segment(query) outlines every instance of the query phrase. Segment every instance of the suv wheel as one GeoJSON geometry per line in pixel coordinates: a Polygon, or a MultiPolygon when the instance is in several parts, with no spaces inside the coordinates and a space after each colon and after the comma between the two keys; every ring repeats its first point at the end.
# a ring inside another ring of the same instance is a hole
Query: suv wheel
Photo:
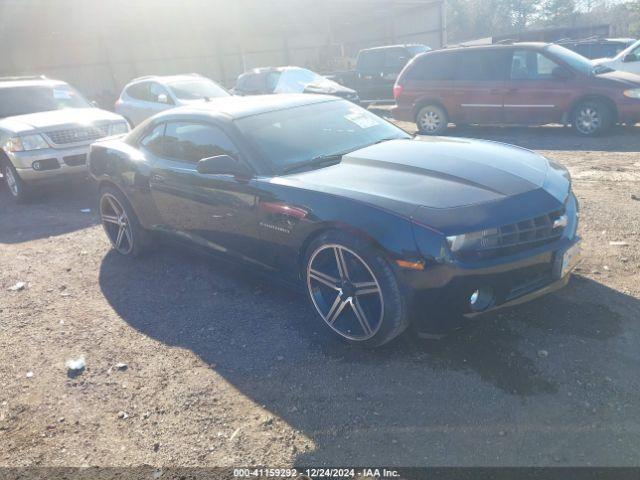
{"type": "Polygon", "coordinates": [[[2,173],[9,192],[16,203],[22,203],[28,200],[30,191],[28,186],[21,178],[9,160],[0,160],[2,168],[2,173]]]}
{"type": "Polygon", "coordinates": [[[427,105],[420,109],[416,117],[416,124],[420,133],[427,135],[438,135],[443,133],[448,127],[448,117],[444,109],[436,105],[427,105]]]}
{"type": "Polygon", "coordinates": [[[581,102],[574,110],[572,117],[572,124],[574,129],[579,135],[586,136],[596,136],[605,132],[611,127],[613,116],[610,108],[602,102],[595,100],[581,102]]]}
{"type": "Polygon", "coordinates": [[[385,258],[369,244],[338,231],[333,231],[325,234],[314,241],[308,249],[305,266],[305,275],[307,290],[311,302],[324,325],[345,341],[370,347],[380,346],[392,340],[406,329],[409,323],[405,298],[402,294],[393,270],[385,258]]]}

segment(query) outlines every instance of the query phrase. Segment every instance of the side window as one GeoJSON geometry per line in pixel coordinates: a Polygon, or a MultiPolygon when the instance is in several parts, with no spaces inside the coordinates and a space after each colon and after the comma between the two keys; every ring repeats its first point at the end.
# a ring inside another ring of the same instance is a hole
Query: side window
{"type": "Polygon", "coordinates": [[[126,94],[130,97],[139,100],[145,101],[149,101],[149,82],[143,82],[132,85],[126,89],[126,94]]]}
{"type": "Polygon", "coordinates": [[[143,137],[139,142],[140,146],[144,148],[154,154],[159,156],[163,156],[163,141],[165,128],[165,124],[163,123],[156,126],[145,135],[143,137]]]}
{"type": "Polygon", "coordinates": [[[540,53],[528,50],[516,50],[513,54],[511,65],[511,79],[516,80],[546,80],[553,79],[553,72],[559,65],[540,53]]]}
{"type": "Polygon", "coordinates": [[[634,49],[628,54],[624,57],[625,62],[632,62],[639,61],[640,59],[640,45],[634,49]]]}
{"type": "Polygon", "coordinates": [[[273,93],[278,85],[278,83],[281,77],[282,73],[283,72],[275,71],[273,72],[269,72],[266,76],[266,89],[268,93],[273,93]]]}
{"type": "Polygon", "coordinates": [[[454,60],[456,66],[455,70],[454,79],[464,81],[500,81],[505,79],[505,63],[506,55],[505,50],[500,49],[498,50],[487,50],[465,51],[456,53],[454,60]]]}
{"type": "Polygon", "coordinates": [[[407,70],[406,77],[408,80],[429,81],[444,81],[451,80],[453,76],[455,54],[429,54],[415,59],[413,63],[407,70]]]}
{"type": "Polygon", "coordinates": [[[263,76],[259,73],[252,73],[246,73],[240,76],[238,80],[238,89],[243,92],[256,93],[262,93],[263,89],[262,80],[263,76]]]}
{"type": "Polygon", "coordinates": [[[170,104],[174,104],[166,89],[161,85],[157,83],[151,82],[149,87],[150,101],[157,103],[170,104]]]}
{"type": "Polygon", "coordinates": [[[196,163],[202,159],[214,156],[226,154],[231,155],[237,155],[237,150],[232,142],[224,132],[217,127],[210,125],[199,123],[175,122],[167,124],[164,136],[164,148],[165,156],[178,160],[191,163],[196,163]]]}
{"type": "Polygon", "coordinates": [[[367,51],[361,52],[358,58],[358,62],[357,69],[363,71],[381,71],[384,66],[385,62],[385,50],[371,50],[367,51]]]}
{"type": "Polygon", "coordinates": [[[403,48],[390,48],[385,51],[385,61],[384,65],[385,69],[398,72],[404,67],[410,58],[409,53],[403,48]]]}

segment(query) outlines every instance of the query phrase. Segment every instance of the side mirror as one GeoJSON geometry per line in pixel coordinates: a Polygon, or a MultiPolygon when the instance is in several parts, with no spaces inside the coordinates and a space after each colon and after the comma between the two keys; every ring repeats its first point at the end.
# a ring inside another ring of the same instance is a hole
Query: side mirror
{"type": "Polygon", "coordinates": [[[158,103],[167,104],[169,103],[169,100],[167,95],[163,93],[159,94],[158,93],[157,100],[158,103]]]}
{"type": "Polygon", "coordinates": [[[199,174],[222,175],[232,175],[238,177],[249,177],[252,175],[249,169],[241,162],[237,159],[229,155],[218,155],[211,157],[205,158],[199,161],[197,165],[197,170],[199,174]]]}
{"type": "Polygon", "coordinates": [[[565,80],[569,79],[573,77],[572,73],[566,69],[561,67],[557,67],[553,69],[552,74],[553,78],[560,80],[565,80]]]}

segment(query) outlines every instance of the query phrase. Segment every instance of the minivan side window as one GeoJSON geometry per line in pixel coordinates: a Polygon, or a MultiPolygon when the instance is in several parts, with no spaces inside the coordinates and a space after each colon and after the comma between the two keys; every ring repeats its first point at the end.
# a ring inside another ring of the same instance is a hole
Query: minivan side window
{"type": "Polygon", "coordinates": [[[493,50],[475,50],[456,52],[454,62],[456,66],[454,79],[460,81],[500,81],[505,79],[506,52],[502,49],[495,49],[493,50]]]}
{"type": "Polygon", "coordinates": [[[229,138],[222,130],[215,126],[201,123],[179,122],[171,122],[167,124],[164,136],[164,149],[165,156],[173,159],[190,163],[196,163],[205,158],[226,154],[229,155],[237,155],[237,150],[232,142],[229,138]]]}
{"type": "Polygon", "coordinates": [[[553,79],[553,72],[559,65],[541,53],[530,50],[516,50],[513,54],[511,65],[511,80],[548,80],[553,79]]]}
{"type": "Polygon", "coordinates": [[[456,54],[439,53],[437,54],[430,54],[422,56],[414,60],[413,64],[407,69],[406,76],[406,80],[429,81],[447,81],[453,78],[454,69],[456,54]]]}
{"type": "Polygon", "coordinates": [[[357,69],[365,71],[380,71],[384,67],[385,61],[385,50],[373,50],[361,52],[358,58],[358,62],[357,69]]]}
{"type": "Polygon", "coordinates": [[[384,68],[388,70],[395,71],[399,72],[406,64],[410,58],[408,51],[403,48],[390,48],[385,51],[385,59],[384,68]]]}

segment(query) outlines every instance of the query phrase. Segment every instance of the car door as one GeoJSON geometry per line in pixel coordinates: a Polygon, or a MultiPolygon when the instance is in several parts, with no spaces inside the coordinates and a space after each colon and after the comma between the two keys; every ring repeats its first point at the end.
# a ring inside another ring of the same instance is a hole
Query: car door
{"type": "Polygon", "coordinates": [[[126,118],[133,126],[137,126],[148,117],[146,106],[149,101],[149,82],[140,82],[129,86],[125,91],[124,101],[119,104],[118,112],[126,118]]]}
{"type": "Polygon", "coordinates": [[[503,101],[508,53],[506,49],[499,48],[495,49],[472,49],[455,53],[455,70],[452,83],[452,88],[454,101],[453,111],[449,112],[452,120],[459,123],[496,124],[504,122],[503,109],[503,101]]]}
{"type": "Polygon", "coordinates": [[[168,121],[163,136],[162,155],[155,157],[150,178],[151,191],[166,230],[215,250],[246,259],[259,257],[256,208],[257,196],[249,181],[241,180],[229,175],[207,175],[198,173],[197,164],[201,159],[225,154],[241,159],[239,151],[226,133],[217,125],[196,121],[168,121]]]}
{"type": "Polygon", "coordinates": [[[358,93],[360,97],[361,101],[372,101],[379,100],[380,84],[382,80],[385,60],[385,54],[384,49],[375,49],[361,52],[358,58],[356,84],[358,93]]]}
{"type": "Polygon", "coordinates": [[[560,122],[568,104],[577,88],[575,74],[541,51],[530,49],[519,49],[515,48],[511,57],[509,77],[506,88],[504,100],[505,122],[513,124],[540,124],[556,122],[560,122]]]}

